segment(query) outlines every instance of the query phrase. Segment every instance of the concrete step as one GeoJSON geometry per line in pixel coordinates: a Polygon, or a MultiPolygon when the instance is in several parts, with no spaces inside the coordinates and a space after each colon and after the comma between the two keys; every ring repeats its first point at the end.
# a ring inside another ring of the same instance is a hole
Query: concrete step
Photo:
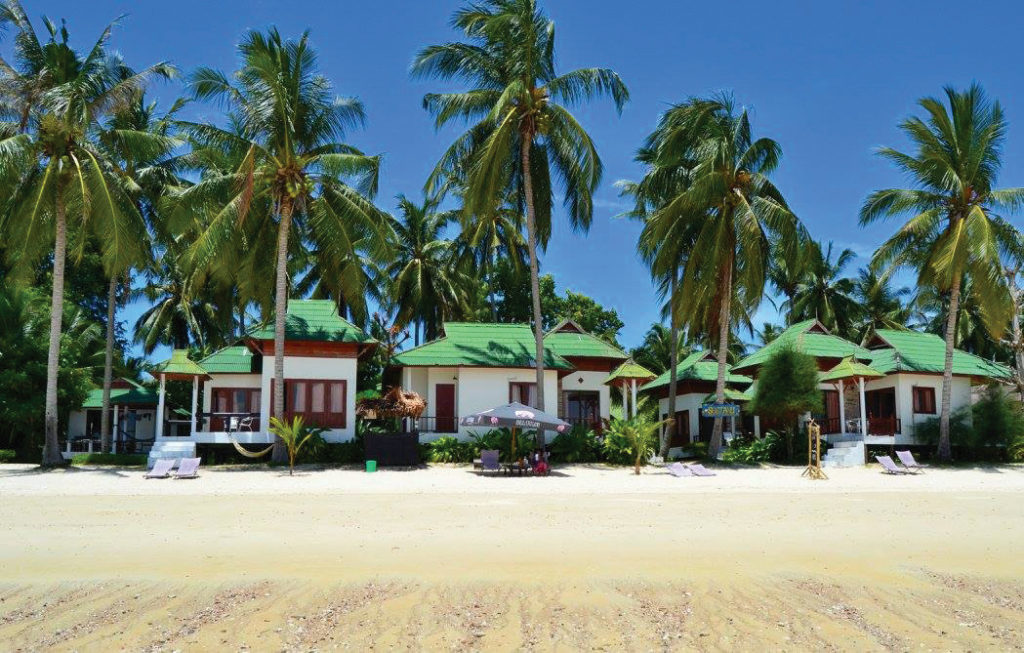
{"type": "Polygon", "coordinates": [[[172,459],[191,458],[196,456],[196,443],[191,441],[170,441],[162,440],[154,443],[148,458],[148,465],[151,469],[156,459],[172,459]]]}

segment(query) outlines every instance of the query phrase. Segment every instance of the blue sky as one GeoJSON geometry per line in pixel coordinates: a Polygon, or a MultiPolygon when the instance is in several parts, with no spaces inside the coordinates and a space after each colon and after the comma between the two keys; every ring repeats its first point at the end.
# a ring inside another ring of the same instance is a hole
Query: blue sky
{"type": "MultiPolygon", "coordinates": [[[[614,68],[628,85],[632,98],[619,117],[608,100],[575,111],[596,141],[606,172],[596,197],[594,223],[588,235],[573,234],[561,219],[542,263],[563,288],[580,291],[617,310],[627,324],[619,336],[625,346],[635,346],[658,313],[654,290],[633,249],[639,226],[614,217],[625,207],[612,184],[640,176],[632,154],[668,104],[693,96],[727,89],[752,110],[756,134],[775,138],[785,155],[775,181],[815,237],[854,249],[861,256],[849,270],[853,274],[890,230],[890,226],[859,227],[855,216],[870,190],[902,184],[900,176],[872,154],[879,145],[903,146],[897,125],[924,95],[939,94],[944,85],[966,86],[975,80],[1003,104],[1010,126],[1001,186],[1024,185],[1024,163],[1018,153],[1024,140],[1024,89],[1017,64],[1024,4],[994,0],[964,15],[963,4],[940,0],[847,2],[736,0],[726,3],[680,2],[676,0],[549,0],[543,4],[557,25],[557,64],[562,71],[587,65],[614,68]]],[[[411,81],[407,72],[413,55],[424,45],[457,38],[447,22],[459,1],[378,0],[374,2],[186,0],[169,3],[90,0],[23,1],[30,17],[66,18],[76,47],[88,47],[107,21],[126,13],[111,42],[136,68],[166,59],[186,72],[205,64],[230,72],[236,68],[235,45],[243,31],[275,25],[288,37],[310,28],[322,69],[340,94],[357,96],[365,103],[369,119],[365,129],[352,133],[348,140],[363,150],[385,155],[379,204],[391,211],[395,193],[419,194],[426,176],[456,131],[435,132],[420,102],[424,93],[444,88],[434,81],[411,81]]],[[[163,84],[151,91],[166,106],[182,91],[177,84],[163,84]]],[[[755,322],[774,319],[774,312],[766,301],[755,322]]],[[[130,306],[120,318],[133,322],[140,308],[130,306]]],[[[217,118],[215,109],[196,107],[197,115],[217,118]]]]}

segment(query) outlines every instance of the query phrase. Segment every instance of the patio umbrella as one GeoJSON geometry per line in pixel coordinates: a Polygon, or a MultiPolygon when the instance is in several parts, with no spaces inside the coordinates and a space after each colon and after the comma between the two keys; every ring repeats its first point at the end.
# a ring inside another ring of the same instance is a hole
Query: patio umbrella
{"type": "Polygon", "coordinates": [[[560,433],[569,427],[568,423],[555,416],[517,402],[507,404],[463,417],[460,421],[461,426],[470,426],[506,427],[511,429],[512,439],[512,454],[514,459],[516,448],[516,429],[536,429],[538,440],[543,445],[543,430],[553,430],[560,433]]]}

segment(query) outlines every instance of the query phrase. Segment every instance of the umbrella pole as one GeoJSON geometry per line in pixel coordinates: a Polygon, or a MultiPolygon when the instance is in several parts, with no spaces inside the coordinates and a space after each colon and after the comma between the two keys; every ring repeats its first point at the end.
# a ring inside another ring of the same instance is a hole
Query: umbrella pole
{"type": "Polygon", "coordinates": [[[510,463],[516,462],[516,429],[514,425],[511,429],[511,458],[510,463]]]}

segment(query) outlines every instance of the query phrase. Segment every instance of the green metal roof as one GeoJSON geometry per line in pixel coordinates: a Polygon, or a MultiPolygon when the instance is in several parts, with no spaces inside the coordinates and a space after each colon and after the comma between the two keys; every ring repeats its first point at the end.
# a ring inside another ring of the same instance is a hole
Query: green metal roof
{"type": "MultiPolygon", "coordinates": [[[[333,300],[289,300],[286,316],[286,340],[311,341],[364,344],[377,342],[359,328],[338,315],[337,307],[333,300]]],[[[272,340],[274,336],[274,321],[272,316],[267,322],[256,327],[248,333],[249,337],[262,340],[272,340]]]]}
{"type": "Polygon", "coordinates": [[[605,385],[619,379],[641,379],[645,380],[654,378],[656,375],[646,368],[630,359],[623,363],[606,378],[602,381],[605,385]]]}
{"type": "MultiPolygon", "coordinates": [[[[444,324],[444,337],[400,353],[392,359],[395,366],[466,366],[493,367],[535,367],[535,343],[533,331],[529,325],[515,324],[449,322],[444,324]]],[[[572,364],[546,346],[545,351],[545,366],[554,369],[573,369],[572,364]]]]}
{"type": "MultiPolygon", "coordinates": [[[[677,381],[701,381],[716,382],[718,377],[718,363],[712,353],[707,351],[697,351],[682,359],[677,366],[677,381]]],[[[670,374],[667,370],[649,383],[643,386],[642,390],[647,391],[669,385],[670,381],[670,374]]],[[[752,379],[746,376],[740,375],[728,370],[726,376],[726,383],[748,385],[752,383],[752,379]]]]}
{"type": "Polygon", "coordinates": [[[747,372],[762,365],[778,351],[787,346],[817,358],[844,358],[851,355],[861,360],[870,360],[871,356],[865,349],[840,337],[831,334],[816,320],[811,319],[793,325],[785,330],[774,340],[733,366],[735,372],[747,372]]]}
{"type": "Polygon", "coordinates": [[[171,358],[163,363],[156,366],[155,371],[159,373],[198,376],[204,376],[208,373],[204,368],[191,360],[188,356],[187,350],[181,349],[173,350],[171,358]]]}
{"type": "Polygon", "coordinates": [[[544,336],[545,346],[550,348],[557,354],[563,357],[609,358],[619,360],[624,360],[628,358],[627,354],[619,348],[584,330],[577,324],[570,320],[564,320],[544,336]]]}
{"type": "Polygon", "coordinates": [[[876,378],[885,376],[885,374],[869,366],[855,360],[851,356],[844,359],[835,366],[820,376],[820,380],[825,382],[832,381],[837,381],[841,379],[876,378]]]}
{"type": "Polygon", "coordinates": [[[201,360],[201,365],[210,373],[260,373],[262,369],[262,356],[255,354],[245,346],[237,345],[226,347],[211,354],[201,360]]]}
{"type": "MultiPolygon", "coordinates": [[[[944,370],[945,354],[945,340],[934,334],[905,330],[878,329],[869,349],[872,367],[887,374],[904,371],[942,374],[944,370]]],[[[1001,379],[1008,379],[1012,377],[1012,371],[1005,366],[984,359],[969,353],[955,349],[953,355],[953,374],[1001,379]]]]}
{"type": "MultiPolygon", "coordinates": [[[[151,405],[155,406],[158,402],[158,395],[157,390],[137,385],[131,388],[111,388],[111,405],[151,405]]],[[[82,409],[97,409],[102,408],[103,389],[90,390],[82,405],[82,409]]]]}

